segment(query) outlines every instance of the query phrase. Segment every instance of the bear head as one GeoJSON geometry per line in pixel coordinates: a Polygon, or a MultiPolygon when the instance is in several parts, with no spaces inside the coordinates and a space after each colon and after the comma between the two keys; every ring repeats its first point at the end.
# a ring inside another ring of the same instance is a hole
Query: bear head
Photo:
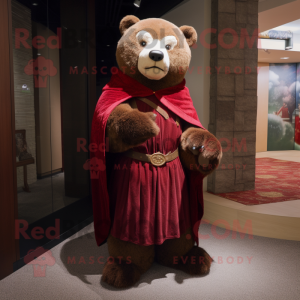
{"type": "Polygon", "coordinates": [[[122,36],[118,43],[116,54],[117,62],[120,70],[129,76],[133,78],[154,91],[174,86],[182,82],[188,69],[191,58],[191,52],[190,48],[197,42],[197,34],[194,28],[190,26],[184,26],[178,27],[172,23],[162,19],[153,18],[141,20],[134,16],[130,15],[123,18],[120,23],[120,31],[122,36]]]}

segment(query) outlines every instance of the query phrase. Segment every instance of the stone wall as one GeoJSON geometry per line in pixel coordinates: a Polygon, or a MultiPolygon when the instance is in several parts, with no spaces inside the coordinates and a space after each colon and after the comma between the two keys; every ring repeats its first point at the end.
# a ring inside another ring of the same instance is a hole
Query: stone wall
{"type": "Polygon", "coordinates": [[[211,50],[211,72],[210,105],[210,120],[209,129],[221,142],[223,149],[223,158],[220,166],[208,179],[208,190],[215,193],[252,190],[255,185],[255,156],[257,101],[257,61],[258,57],[257,40],[258,16],[258,0],[212,0],[212,27],[218,31],[211,34],[211,43],[217,46],[211,50]],[[248,44],[247,39],[253,38],[254,42],[252,46],[248,44]],[[244,41],[244,49],[240,43],[244,41]],[[223,30],[224,36],[219,35],[223,30]]]}

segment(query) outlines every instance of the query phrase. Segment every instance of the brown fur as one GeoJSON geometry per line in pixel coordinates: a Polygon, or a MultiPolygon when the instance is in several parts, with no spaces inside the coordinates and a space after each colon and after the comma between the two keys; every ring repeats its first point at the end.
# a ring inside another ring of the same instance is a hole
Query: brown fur
{"type": "Polygon", "coordinates": [[[137,267],[133,264],[127,264],[127,262],[123,261],[120,262],[122,263],[116,262],[111,262],[113,263],[107,262],[104,268],[103,272],[102,281],[103,281],[112,286],[119,288],[126,288],[134,285],[140,278],[141,273],[140,272],[137,267]]]}
{"type": "Polygon", "coordinates": [[[129,258],[132,264],[136,265],[141,274],[146,272],[151,266],[154,260],[154,245],[149,246],[145,246],[139,245],[129,242],[124,241],[114,237],[110,234],[107,241],[109,254],[114,257],[122,256],[125,260],[129,258]]]}
{"type": "Polygon", "coordinates": [[[141,112],[136,109],[132,109],[128,103],[122,103],[115,108],[109,117],[107,123],[106,130],[106,134],[109,138],[109,146],[110,152],[123,152],[131,148],[139,145],[143,143],[148,139],[155,136],[161,131],[155,122],[156,117],[154,113],[150,112],[147,113],[141,112]]]}
{"type": "Polygon", "coordinates": [[[180,29],[183,33],[187,40],[188,45],[191,47],[197,42],[197,34],[194,28],[190,26],[188,26],[184,25],[186,26],[181,26],[180,29]]]}
{"type": "Polygon", "coordinates": [[[182,26],[184,32],[174,24],[165,20],[153,18],[142,20],[134,23],[136,20],[134,16],[127,16],[121,20],[120,28],[123,35],[118,44],[116,55],[118,66],[125,74],[135,79],[147,87],[154,91],[177,85],[183,80],[187,71],[191,57],[191,53],[188,42],[192,45],[190,41],[194,41],[197,36],[195,29],[189,26],[182,26]],[[167,75],[160,80],[150,80],[138,71],[138,57],[143,48],[138,42],[135,35],[142,30],[146,30],[151,33],[154,38],[162,38],[169,35],[173,35],[177,40],[177,44],[174,49],[169,51],[170,63],[170,67],[167,75]],[[188,41],[187,40],[184,34],[188,34],[188,41]],[[123,30],[127,27],[127,31],[123,30]],[[129,23],[132,25],[128,27],[129,23]]]}
{"type": "Polygon", "coordinates": [[[103,271],[102,280],[112,286],[119,288],[124,288],[132,286],[139,280],[141,275],[147,271],[151,266],[154,260],[155,251],[154,250],[154,246],[143,246],[121,240],[109,235],[107,242],[108,246],[109,255],[115,258],[115,262],[112,264],[108,262],[106,264],[103,271]]]}
{"type": "MultiPolygon", "coordinates": [[[[141,21],[133,16],[127,16],[120,22],[120,30],[122,37],[119,41],[116,54],[118,66],[124,73],[138,81],[142,84],[154,91],[177,85],[183,80],[191,59],[191,52],[189,46],[193,46],[197,39],[197,34],[193,27],[187,26],[178,27],[167,21],[160,19],[147,19],[141,21]],[[150,80],[138,71],[138,58],[142,47],[136,39],[136,34],[141,30],[146,30],[151,33],[153,37],[161,39],[165,36],[172,35],[176,37],[178,44],[169,52],[170,62],[170,67],[166,76],[159,80],[150,80]]],[[[133,285],[139,280],[140,276],[150,268],[154,260],[163,265],[181,270],[191,275],[208,275],[211,263],[211,259],[204,249],[194,246],[191,228],[178,239],[168,239],[161,245],[141,246],[133,243],[120,240],[110,235],[107,241],[109,254],[115,258],[121,259],[105,265],[102,280],[110,285],[120,288],[125,288],[133,285]],[[127,264],[129,256],[131,263],[127,264]]],[[[140,144],[159,133],[159,129],[155,122],[156,117],[152,112],[146,113],[140,112],[136,109],[132,109],[129,103],[125,102],[117,106],[110,115],[107,123],[106,134],[109,138],[109,144],[110,152],[122,152],[140,144]]],[[[222,156],[222,152],[219,143],[212,134],[205,130],[185,124],[179,149],[181,162],[185,167],[196,166],[199,171],[206,176],[216,168],[208,170],[199,166],[201,158],[206,158],[210,163],[218,165],[222,156]],[[199,147],[205,145],[205,151],[199,155],[199,147]]]]}
{"type": "MultiPolygon", "coordinates": [[[[196,156],[188,149],[183,150],[182,146],[180,144],[179,150],[179,154],[181,162],[184,167],[189,170],[190,169],[195,167],[198,166],[197,156],[196,156]]],[[[199,169],[200,171],[200,168],[199,169]]]]}
{"type": "Polygon", "coordinates": [[[107,240],[109,253],[115,260],[107,262],[104,268],[103,273],[102,280],[108,284],[118,288],[126,288],[134,285],[139,280],[141,275],[147,271],[151,266],[154,260],[160,264],[183,271],[193,276],[200,275],[207,275],[209,272],[212,260],[205,250],[199,247],[194,246],[194,241],[192,238],[192,231],[190,228],[177,239],[167,239],[162,245],[142,246],[133,243],[120,240],[110,235],[107,240]]]}
{"type": "Polygon", "coordinates": [[[194,245],[194,241],[192,238],[192,232],[190,228],[188,230],[177,239],[171,239],[165,240],[163,244],[155,246],[155,260],[159,263],[163,265],[173,267],[174,257],[178,256],[178,257],[182,256],[186,254],[192,249],[194,245]]]}
{"type": "Polygon", "coordinates": [[[156,261],[161,264],[170,267],[181,270],[191,275],[207,275],[209,272],[212,260],[212,259],[203,248],[198,247],[194,245],[194,241],[192,238],[192,232],[189,228],[180,238],[167,240],[161,245],[155,246],[156,256],[156,261]]]}
{"type": "Polygon", "coordinates": [[[200,171],[204,175],[206,176],[213,172],[219,165],[222,157],[222,150],[221,146],[219,142],[214,135],[207,131],[200,128],[196,128],[191,126],[186,129],[182,134],[181,139],[180,149],[179,150],[182,163],[186,168],[200,171]],[[204,146],[204,151],[200,154],[199,150],[201,146],[204,146]],[[205,159],[208,163],[200,163],[201,159],[205,159]],[[194,145],[197,149],[193,150],[194,145]]]}
{"type": "Polygon", "coordinates": [[[213,261],[211,257],[209,255],[204,249],[200,247],[194,246],[185,256],[181,257],[178,261],[178,263],[177,268],[187,273],[192,276],[204,276],[209,274],[212,261],[213,261]]]}
{"type": "Polygon", "coordinates": [[[129,16],[126,16],[121,20],[119,28],[119,29],[122,36],[126,30],[130,27],[134,25],[136,23],[140,21],[140,19],[135,16],[131,15],[127,15],[129,16]]]}

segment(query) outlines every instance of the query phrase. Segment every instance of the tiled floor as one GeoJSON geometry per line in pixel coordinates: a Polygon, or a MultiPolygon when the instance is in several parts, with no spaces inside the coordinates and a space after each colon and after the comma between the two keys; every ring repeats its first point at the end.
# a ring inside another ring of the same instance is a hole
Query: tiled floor
{"type": "Polygon", "coordinates": [[[54,174],[51,178],[50,176],[42,179],[38,179],[34,184],[30,184],[30,193],[25,192],[21,189],[18,189],[18,218],[27,221],[28,223],[32,223],[62,208],[80,199],[65,196],[64,183],[64,173],[54,174]]]}

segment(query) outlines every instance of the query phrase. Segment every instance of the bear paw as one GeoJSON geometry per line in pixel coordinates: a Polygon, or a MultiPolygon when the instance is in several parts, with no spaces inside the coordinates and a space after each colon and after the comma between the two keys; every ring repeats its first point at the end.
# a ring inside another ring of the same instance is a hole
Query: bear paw
{"type": "Polygon", "coordinates": [[[151,112],[144,113],[135,109],[123,115],[118,121],[118,128],[119,134],[125,144],[133,146],[139,145],[143,143],[150,138],[157,136],[159,134],[160,130],[158,126],[155,121],[157,115],[151,112]]]}
{"type": "Polygon", "coordinates": [[[141,273],[140,272],[136,266],[132,263],[129,264],[124,261],[119,262],[107,262],[104,268],[102,277],[102,281],[107,283],[108,284],[117,288],[127,288],[133,286],[140,278],[141,273]]]}
{"type": "Polygon", "coordinates": [[[210,270],[211,263],[213,260],[206,251],[202,248],[195,246],[187,253],[187,254],[179,258],[178,264],[178,268],[183,271],[193,276],[204,276],[208,274],[210,270]]]}
{"type": "Polygon", "coordinates": [[[196,165],[193,169],[197,170],[206,176],[216,169],[220,163],[222,156],[222,149],[221,145],[215,136],[206,130],[205,130],[199,128],[189,127],[182,135],[181,145],[183,150],[192,153],[196,158],[196,165]]]}

